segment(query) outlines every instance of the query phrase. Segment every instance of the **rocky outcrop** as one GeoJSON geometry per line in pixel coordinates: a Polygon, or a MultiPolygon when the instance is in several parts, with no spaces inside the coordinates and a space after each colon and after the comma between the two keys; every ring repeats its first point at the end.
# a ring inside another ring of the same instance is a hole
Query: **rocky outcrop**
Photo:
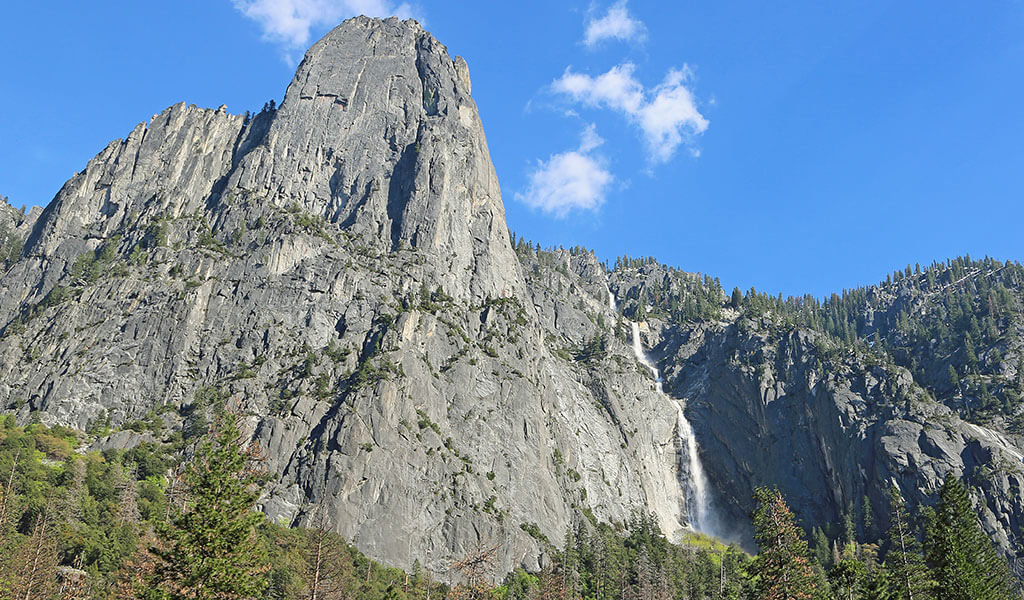
{"type": "MultiPolygon", "coordinates": [[[[280,106],[249,117],[176,104],[111,144],[65,184],[45,210],[25,215],[0,205],[0,240],[5,248],[0,293],[0,405],[19,416],[93,430],[158,421],[187,437],[197,430],[196,414],[218,401],[244,414],[247,431],[265,449],[273,483],[261,506],[272,519],[303,525],[317,502],[328,506],[333,527],[373,557],[403,568],[417,560],[441,579],[451,561],[483,543],[503,541],[496,576],[519,565],[535,569],[580,512],[622,523],[640,511],[652,512],[667,535],[678,536],[690,522],[683,490],[678,406],[685,405],[724,523],[739,523],[732,537],[744,541],[753,486],[779,484],[806,523],[834,522],[867,497],[875,523],[884,523],[884,492],[892,482],[922,503],[947,470],[962,474],[984,492],[983,522],[1004,548],[1020,547],[1022,465],[1017,442],[994,430],[966,423],[924,393],[906,370],[862,353],[845,353],[820,334],[727,307],[718,281],[634,259],[610,270],[587,251],[541,250],[509,240],[499,189],[470,87],[468,66],[412,21],[354,19],[333,30],[307,52],[280,106]],[[666,397],[631,348],[630,320],[665,377],[666,397]]],[[[97,448],[135,444],[142,437],[122,431],[95,443],[97,448]]]]}
{"type": "Polygon", "coordinates": [[[449,563],[482,542],[505,541],[497,568],[538,567],[549,541],[557,543],[581,507],[603,520],[625,521],[638,511],[653,509],[669,532],[683,527],[671,445],[675,420],[622,343],[587,363],[560,353],[582,334],[545,321],[550,307],[561,300],[531,292],[510,242],[498,186],[470,89],[468,68],[413,21],[356,19],[344,23],[309,50],[280,106],[249,118],[182,105],[173,106],[110,145],[64,186],[34,225],[18,261],[2,276],[0,398],[23,419],[38,410],[43,420],[82,427],[157,419],[187,433],[196,412],[211,401],[224,400],[246,415],[249,430],[264,449],[276,481],[262,503],[271,518],[303,524],[313,503],[326,502],[335,528],[373,557],[407,568],[417,559],[442,578],[449,563]],[[602,376],[614,364],[615,379],[602,376]]]}
{"type": "Polygon", "coordinates": [[[1018,442],[997,431],[962,421],[917,384],[906,369],[839,346],[820,333],[776,326],[769,320],[742,319],[704,324],[687,331],[666,331],[662,346],[670,393],[686,402],[700,445],[704,463],[719,493],[725,522],[740,523],[753,510],[752,491],[757,486],[778,486],[806,527],[842,524],[848,517],[862,540],[883,537],[889,518],[888,487],[897,486],[912,507],[931,505],[944,476],[950,471],[979,490],[979,513],[987,533],[1013,558],[1020,547],[1024,505],[1018,492],[1024,484],[1024,463],[1018,442]]]}
{"type": "Polygon", "coordinates": [[[7,197],[0,195],[0,268],[5,270],[20,258],[26,239],[41,211],[37,206],[27,212],[23,209],[19,210],[10,205],[7,197]]]}

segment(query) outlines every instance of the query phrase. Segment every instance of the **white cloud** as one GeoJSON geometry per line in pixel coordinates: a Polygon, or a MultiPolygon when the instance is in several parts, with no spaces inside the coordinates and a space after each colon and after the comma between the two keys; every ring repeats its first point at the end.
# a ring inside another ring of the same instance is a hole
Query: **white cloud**
{"type": "Polygon", "coordinates": [[[604,144],[604,139],[599,136],[596,131],[596,126],[593,124],[589,124],[581,134],[581,142],[578,151],[584,153],[588,153],[604,144]]]}
{"type": "Polygon", "coordinates": [[[626,41],[639,41],[644,38],[646,29],[643,23],[630,15],[626,6],[626,0],[621,0],[611,6],[603,17],[596,19],[589,19],[586,26],[584,44],[589,47],[593,47],[602,41],[608,39],[616,39],[626,41]]]}
{"type": "Polygon", "coordinates": [[[692,74],[687,67],[671,70],[660,84],[648,90],[634,77],[635,66],[631,63],[623,63],[596,77],[574,72],[570,68],[551,85],[554,91],[567,95],[577,102],[594,107],[604,107],[620,112],[641,130],[651,162],[662,163],[671,159],[681,144],[688,143],[707,129],[709,122],[697,109],[693,95],[686,85],[692,74]]]}
{"type": "Polygon", "coordinates": [[[336,25],[346,18],[362,15],[373,17],[398,16],[405,19],[411,16],[412,10],[408,4],[404,3],[396,5],[388,0],[232,0],[234,7],[247,17],[259,23],[263,31],[265,39],[284,45],[287,51],[302,49],[309,45],[310,30],[316,27],[336,25]]]}
{"type": "Polygon", "coordinates": [[[605,141],[596,133],[595,125],[591,124],[582,132],[580,145],[577,149],[553,155],[546,161],[538,161],[537,167],[529,176],[530,183],[525,194],[516,193],[516,199],[531,207],[561,218],[573,210],[596,210],[603,204],[607,190],[614,179],[611,173],[605,169],[600,159],[591,153],[605,141]]]}
{"type": "Polygon", "coordinates": [[[593,106],[604,106],[632,114],[638,112],[644,103],[644,87],[632,76],[636,66],[630,63],[613,67],[607,72],[596,77],[572,72],[571,67],[567,68],[563,76],[552,84],[555,91],[572,96],[574,100],[593,106]]]}

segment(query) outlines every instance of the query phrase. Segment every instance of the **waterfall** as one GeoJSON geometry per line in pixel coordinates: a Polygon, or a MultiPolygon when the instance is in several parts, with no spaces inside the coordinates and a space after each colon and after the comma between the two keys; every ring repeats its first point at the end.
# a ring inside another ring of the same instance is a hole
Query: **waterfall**
{"type": "MultiPolygon", "coordinates": [[[[687,419],[682,405],[663,391],[662,382],[659,371],[647,356],[640,339],[639,323],[630,320],[633,351],[636,359],[653,374],[657,393],[665,398],[675,408],[677,417],[676,430],[676,444],[679,483],[684,492],[687,516],[691,528],[696,531],[713,534],[717,528],[712,516],[711,501],[707,479],[699,454],[696,439],[691,425],[687,419]]],[[[616,311],[615,299],[609,288],[609,307],[616,311]]]]}
{"type": "Polygon", "coordinates": [[[645,353],[640,340],[639,331],[639,324],[634,321],[630,321],[632,340],[632,347],[634,354],[638,361],[646,367],[652,374],[656,382],[656,389],[659,394],[663,394],[662,383],[659,370],[650,362],[645,353]]]}
{"type": "MultiPolygon", "coordinates": [[[[714,533],[715,529],[710,519],[710,509],[711,501],[708,491],[707,479],[699,455],[695,435],[680,403],[674,399],[670,399],[677,411],[677,436],[683,438],[678,442],[685,442],[686,447],[685,458],[686,476],[684,485],[687,489],[687,499],[692,528],[705,533],[714,533]]],[[[682,475],[684,458],[680,456],[680,471],[682,475]]]]}

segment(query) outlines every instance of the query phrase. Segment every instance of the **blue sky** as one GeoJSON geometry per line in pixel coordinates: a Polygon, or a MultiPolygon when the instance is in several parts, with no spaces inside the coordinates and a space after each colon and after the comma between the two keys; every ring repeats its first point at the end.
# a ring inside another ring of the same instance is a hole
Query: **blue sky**
{"type": "Polygon", "coordinates": [[[652,255],[674,266],[720,277],[724,286],[818,296],[883,279],[893,268],[966,254],[1024,260],[1024,1],[975,2],[708,2],[412,2],[400,5],[386,0],[190,0],[174,3],[119,1],[92,3],[52,0],[8,5],[0,29],[6,46],[0,61],[0,189],[16,205],[47,204],[66,179],[111,141],[178,100],[242,113],[282,97],[302,50],[339,21],[356,13],[415,15],[455,54],[466,57],[512,230],[544,245],[586,245],[605,258],[652,255]]]}

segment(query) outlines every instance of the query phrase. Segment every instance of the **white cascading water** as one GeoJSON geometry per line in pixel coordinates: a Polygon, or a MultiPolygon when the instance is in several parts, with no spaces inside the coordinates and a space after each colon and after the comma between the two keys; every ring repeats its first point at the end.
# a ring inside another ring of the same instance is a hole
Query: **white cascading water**
{"type": "MultiPolygon", "coordinates": [[[[696,441],[692,427],[686,418],[682,405],[675,399],[664,393],[660,373],[647,356],[640,341],[639,323],[630,321],[632,346],[636,359],[650,371],[656,382],[656,392],[664,396],[675,408],[677,415],[676,441],[679,473],[679,482],[684,491],[688,518],[692,529],[705,533],[713,533],[714,525],[711,519],[711,501],[706,476],[699,455],[696,441]]],[[[609,307],[617,313],[615,297],[609,288],[609,307]]]]}

